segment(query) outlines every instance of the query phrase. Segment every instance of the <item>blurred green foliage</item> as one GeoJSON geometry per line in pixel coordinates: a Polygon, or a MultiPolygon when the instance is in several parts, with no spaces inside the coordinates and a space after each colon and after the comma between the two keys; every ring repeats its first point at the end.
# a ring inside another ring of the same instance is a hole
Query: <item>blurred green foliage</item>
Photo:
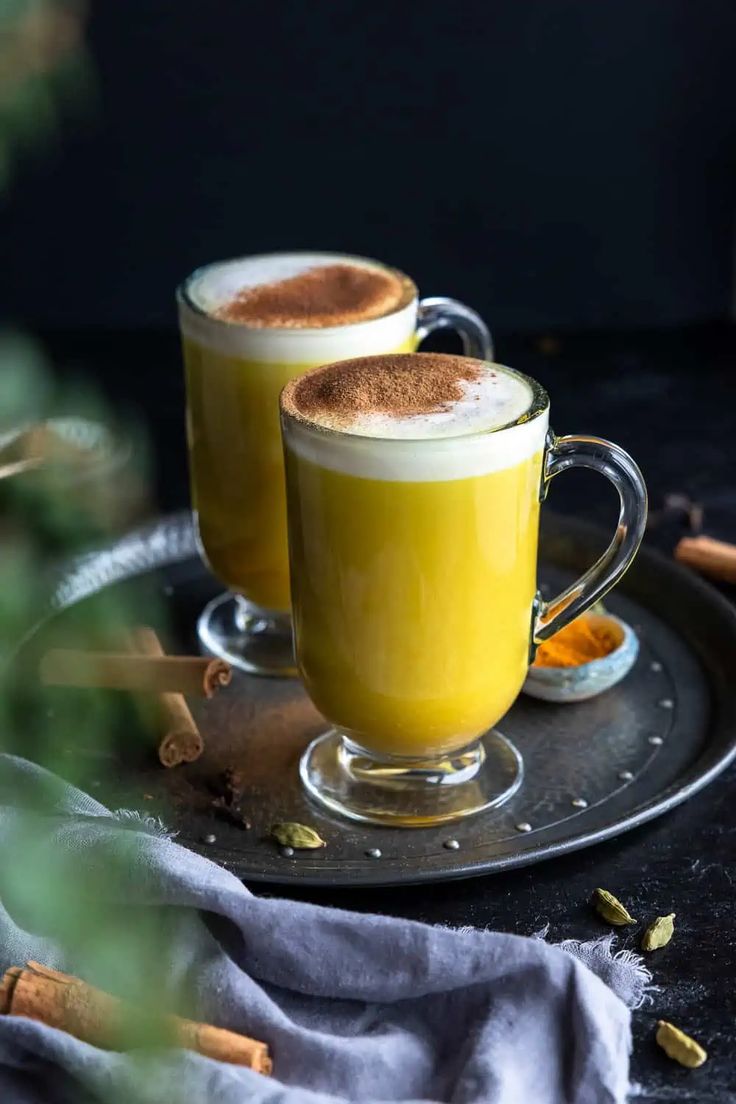
{"type": "Polygon", "coordinates": [[[82,0],[0,0],[0,191],[10,182],[16,161],[23,155],[45,149],[57,134],[63,111],[71,111],[80,114],[88,110],[95,97],[94,71],[84,46],[83,35],[87,6],[82,0]]]}
{"type": "MultiPolygon", "coordinates": [[[[92,387],[60,381],[50,369],[39,345],[28,335],[0,329],[0,748],[34,760],[84,787],[92,765],[101,799],[116,786],[121,737],[126,747],[151,745],[152,711],[126,695],[102,691],[67,691],[41,685],[32,640],[15,655],[29,633],[49,612],[59,565],[115,538],[146,504],[148,450],[136,426],[121,423],[92,387]],[[25,427],[65,418],[64,433],[103,427],[105,446],[84,472],[52,462],[2,479],[3,449],[10,449],[25,427]]],[[[4,813],[5,832],[0,842],[0,907],[28,937],[45,937],[57,948],[55,964],[139,1006],[137,1044],[143,1022],[148,1047],[165,1043],[166,1033],[155,1026],[161,1010],[197,1014],[186,991],[172,989],[171,950],[176,933],[192,919],[171,909],[135,908],[135,887],[131,884],[141,837],[136,830],[114,829],[115,846],[97,842],[85,856],[57,846],[50,818],[38,820],[19,794],[20,806],[13,816],[4,813]]],[[[25,156],[44,153],[59,134],[64,113],[84,114],[95,102],[95,75],[82,37],[88,8],[84,0],[0,0],[0,193],[12,181],[25,156]]],[[[76,606],[55,636],[54,620],[46,624],[44,645],[107,646],[122,639],[130,625],[143,622],[161,627],[164,614],[154,593],[135,588],[113,588],[76,606]]],[[[112,1103],[186,1099],[186,1090],[171,1083],[166,1064],[153,1053],[139,1052],[129,1068],[127,1091],[109,1092],[112,1103]]]]}
{"type": "MultiPolygon", "coordinates": [[[[147,505],[148,455],[141,433],[114,416],[102,399],[87,387],[56,380],[33,342],[13,336],[0,341],[0,630],[0,664],[8,662],[27,634],[49,615],[60,566],[97,547],[108,545],[134,522],[147,505]],[[3,461],[27,427],[56,427],[73,436],[76,450],[66,462],[50,459],[38,467],[2,478],[3,461]]],[[[12,682],[0,685],[0,749],[25,750],[47,766],[68,773],[74,748],[96,749],[98,757],[111,751],[120,729],[141,718],[125,695],[101,692],[63,693],[40,684],[33,656],[15,670],[12,682]]],[[[148,591],[112,588],[93,600],[79,604],[59,631],[49,625],[47,648],[57,632],[61,645],[95,648],[119,647],[132,623],[161,623],[164,613],[148,591]]]]}
{"type": "MultiPolygon", "coordinates": [[[[114,417],[101,398],[88,389],[55,380],[38,347],[28,340],[9,334],[0,344],[0,472],[3,443],[28,422],[50,421],[71,413],[102,428],[115,447],[104,452],[99,465],[48,464],[0,480],[0,750],[26,756],[85,788],[94,775],[95,795],[104,800],[118,789],[119,756],[155,754],[153,703],[142,704],[119,692],[48,687],[40,683],[37,660],[48,646],[121,647],[132,624],[148,623],[161,629],[165,618],[157,593],[134,585],[110,587],[44,624],[39,648],[28,633],[49,615],[60,565],[114,540],[130,522],[130,507],[144,502],[146,450],[132,444],[142,440],[114,417]]],[[[22,930],[51,939],[58,948],[64,969],[131,1001],[146,1024],[147,1046],[163,1045],[166,1034],[157,1035],[158,1015],[164,1011],[193,1011],[185,993],[170,990],[170,947],[182,920],[171,910],[134,907],[130,886],[141,838],[135,830],[114,829],[115,841],[109,848],[98,842],[83,863],[73,851],[58,847],[49,821],[37,821],[33,809],[20,807],[0,841],[0,905],[22,930]]]]}

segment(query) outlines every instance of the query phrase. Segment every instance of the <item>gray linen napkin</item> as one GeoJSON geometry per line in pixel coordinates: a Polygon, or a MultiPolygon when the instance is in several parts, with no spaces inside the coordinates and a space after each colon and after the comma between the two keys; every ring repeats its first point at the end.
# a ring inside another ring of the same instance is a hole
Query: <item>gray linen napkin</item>
{"type": "Polygon", "coordinates": [[[618,969],[606,946],[587,957],[594,970],[597,956],[607,969],[607,985],[574,955],[533,938],[475,930],[456,931],[382,916],[355,914],[286,900],[254,896],[228,871],[174,843],[152,825],[114,815],[87,795],[25,760],[0,754],[0,968],[34,959],[109,989],[110,980],[68,952],[69,918],[58,908],[35,909],[24,897],[19,868],[30,875],[52,857],[54,876],[82,872],[92,909],[101,893],[130,930],[153,916],[165,935],[157,961],[164,999],[173,1003],[185,990],[194,996],[193,1016],[270,1042],[275,1065],[273,1078],[181,1051],[106,1052],[22,1017],[0,1017],[0,1100],[5,1104],[66,1104],[78,1101],[172,1104],[185,1099],[192,1104],[321,1104],[339,1101],[452,1102],[456,1104],[612,1104],[626,1100],[630,1035],[631,969],[618,969]]]}

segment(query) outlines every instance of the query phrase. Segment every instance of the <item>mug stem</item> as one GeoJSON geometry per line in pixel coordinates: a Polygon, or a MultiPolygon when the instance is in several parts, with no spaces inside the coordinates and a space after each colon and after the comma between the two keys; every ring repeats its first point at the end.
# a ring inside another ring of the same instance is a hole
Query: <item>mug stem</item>
{"type": "Polygon", "coordinates": [[[300,760],[300,777],[310,796],[334,812],[356,821],[408,828],[428,827],[454,821],[503,804],[519,789],[523,775],[522,759],[512,743],[494,729],[458,751],[428,759],[377,758],[354,744],[350,737],[333,727],[314,739],[300,760]]]}
{"type": "Polygon", "coordinates": [[[297,674],[293,648],[291,618],[288,612],[263,609],[238,594],[227,592],[209,602],[200,615],[197,624],[198,635],[205,651],[218,656],[246,673],[277,677],[293,677],[297,674]]]}

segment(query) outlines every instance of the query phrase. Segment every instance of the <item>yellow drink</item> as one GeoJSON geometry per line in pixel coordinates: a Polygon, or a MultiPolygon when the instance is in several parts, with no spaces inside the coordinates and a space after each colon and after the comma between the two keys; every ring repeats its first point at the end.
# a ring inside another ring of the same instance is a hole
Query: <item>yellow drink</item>
{"type": "Polygon", "coordinates": [[[530,628],[535,591],[541,455],[539,451],[513,466],[466,478],[413,481],[364,478],[323,467],[286,448],[293,580],[293,614],[300,671],[310,697],[332,723],[375,754],[414,757],[436,756],[465,746],[504,715],[520,690],[528,665],[530,628]]]}
{"type": "Polygon", "coordinates": [[[283,452],[280,437],[278,396],[284,386],[314,367],[358,356],[410,352],[432,329],[452,327],[462,336],[465,347],[483,356],[490,355],[490,334],[481,319],[465,306],[448,299],[419,300],[415,283],[400,271],[363,258],[323,253],[284,253],[239,258],[206,266],[194,272],[177,292],[187,388],[187,431],[192,500],[201,553],[213,573],[228,589],[207,603],[197,622],[198,635],[205,649],[250,673],[295,676],[290,605],[283,452]]]}
{"type": "Polygon", "coordinates": [[[366,354],[412,351],[416,346],[417,305],[416,288],[407,276],[370,261],[329,255],[288,254],[249,258],[212,265],[192,275],[179,299],[187,393],[187,431],[192,499],[203,555],[213,573],[231,590],[262,610],[288,613],[290,603],[283,458],[279,422],[278,396],[288,381],[321,363],[366,354]],[[243,285],[252,298],[242,299],[243,285]]]}
{"type": "MultiPolygon", "coordinates": [[[[264,362],[233,355],[187,338],[183,342],[187,393],[187,430],[192,498],[202,548],[210,569],[227,587],[267,610],[288,610],[290,602],[283,455],[279,423],[278,397],[286,382],[315,365],[311,363],[264,362]]],[[[411,351],[417,342],[413,334],[394,348],[398,351],[411,351]]]]}
{"type": "Polygon", "coordinates": [[[548,398],[538,383],[508,368],[480,359],[421,353],[358,358],[318,368],[288,383],[281,395],[292,586],[292,611],[298,667],[308,693],[330,725],[307,746],[299,762],[300,779],[310,796],[335,812],[360,821],[413,828],[444,823],[499,806],[517,791],[523,779],[522,756],[497,726],[526,679],[532,641],[541,642],[587,608],[626,569],[640,541],[646,517],[646,493],[637,467],[620,448],[597,438],[548,436],[548,398]],[[604,556],[584,576],[550,602],[536,601],[536,566],[540,500],[550,478],[574,464],[604,472],[616,485],[623,505],[615,538],[604,556]]]}

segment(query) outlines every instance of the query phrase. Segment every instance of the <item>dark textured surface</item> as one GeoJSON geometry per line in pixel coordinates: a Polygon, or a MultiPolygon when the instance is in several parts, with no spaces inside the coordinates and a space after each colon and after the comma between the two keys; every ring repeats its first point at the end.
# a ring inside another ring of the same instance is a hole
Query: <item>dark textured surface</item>
{"type": "MultiPolygon", "coordinates": [[[[303,892],[303,896],[325,903],[457,925],[470,924],[529,934],[549,921],[551,939],[590,937],[605,930],[585,904],[592,888],[599,884],[622,896],[641,920],[671,911],[677,912],[677,931],[671,945],[649,957],[657,987],[651,1005],[636,1014],[632,1076],[642,1087],[639,1099],[650,1104],[724,1104],[736,1100],[736,937],[733,912],[736,895],[736,773],[732,767],[702,794],[653,823],[597,847],[520,871],[443,885],[390,890],[303,892]],[[693,1032],[710,1051],[710,1061],[698,1071],[687,1072],[666,1059],[652,1041],[655,1023],[662,1016],[693,1032]]],[[[736,541],[736,340],[733,329],[720,327],[657,333],[579,336],[541,344],[528,340],[499,340],[499,359],[536,376],[551,392],[555,430],[608,435],[630,450],[641,463],[655,508],[668,491],[686,491],[705,503],[707,532],[736,541]]],[[[177,341],[174,334],[85,334],[48,337],[58,361],[103,378],[109,395],[142,409],[156,436],[160,462],[161,507],[170,508],[186,502],[186,483],[177,341]]],[[[610,524],[615,503],[595,477],[570,475],[555,481],[549,500],[554,508],[610,524]]],[[[676,521],[657,527],[648,539],[668,550],[680,530],[676,521]]],[[[636,946],[637,932],[620,936],[620,946],[636,946]]]]}
{"type": "MultiPolygon", "coordinates": [[[[559,706],[520,695],[500,727],[524,757],[524,783],[501,808],[448,825],[411,832],[351,822],[311,803],[299,780],[298,762],[303,750],[325,725],[296,680],[256,678],[235,670],[229,686],[210,700],[189,702],[205,740],[204,754],[193,763],[163,772],[150,750],[131,749],[131,720],[124,715],[118,725],[116,762],[101,775],[97,732],[92,731],[92,748],[81,745],[66,766],[85,790],[92,786],[108,807],[132,807],[161,815],[185,844],[205,853],[245,880],[293,886],[383,886],[427,882],[515,868],[596,843],[650,820],[704,787],[731,762],[736,752],[736,704],[731,693],[729,654],[736,653],[736,616],[731,606],[695,577],[646,548],[608,601],[610,610],[634,626],[640,645],[636,664],[624,681],[589,701],[559,706]],[[327,848],[286,856],[273,844],[270,825],[284,820],[311,824],[327,843],[327,848]],[[223,779],[237,777],[236,794],[223,779]],[[212,798],[227,793],[226,808],[212,798]]],[[[11,666],[10,679],[22,666],[35,671],[39,656],[59,638],[72,646],[89,647],[85,607],[104,606],[115,593],[126,608],[158,592],[167,606],[161,630],[168,653],[185,655],[198,649],[195,628],[199,612],[218,586],[194,554],[196,543],[189,512],[183,511],[133,532],[96,554],[85,555],[62,577],[52,601],[56,614],[33,634],[11,666]]],[[[603,530],[545,511],[540,550],[540,582],[550,595],[558,592],[595,560],[608,539],[603,530]]],[[[84,706],[86,692],[57,687],[48,699],[52,714],[84,706]]]]}

